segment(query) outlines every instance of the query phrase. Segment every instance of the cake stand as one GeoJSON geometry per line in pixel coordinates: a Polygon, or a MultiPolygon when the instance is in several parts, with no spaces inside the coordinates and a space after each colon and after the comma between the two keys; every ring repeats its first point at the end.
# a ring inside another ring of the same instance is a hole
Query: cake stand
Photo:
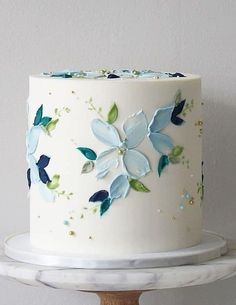
{"type": "Polygon", "coordinates": [[[144,291],[155,290],[170,288],[176,288],[207,284],[219,280],[227,279],[236,275],[236,241],[227,240],[227,245],[229,250],[227,254],[218,258],[196,265],[190,265],[174,267],[137,269],[79,269],[52,267],[48,267],[18,262],[5,256],[3,249],[0,250],[0,275],[28,285],[37,286],[45,286],[58,289],[62,289],[91,292],[95,293],[100,297],[102,305],[137,305],[139,302],[139,298],[144,291]]]}

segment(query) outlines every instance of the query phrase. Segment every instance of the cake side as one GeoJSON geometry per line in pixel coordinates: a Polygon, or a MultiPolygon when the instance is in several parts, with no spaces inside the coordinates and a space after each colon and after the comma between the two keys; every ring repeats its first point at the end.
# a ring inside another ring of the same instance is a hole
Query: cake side
{"type": "Polygon", "coordinates": [[[90,80],[71,78],[67,79],[42,76],[30,77],[28,150],[27,157],[29,164],[28,176],[30,185],[31,233],[31,242],[36,247],[48,250],[80,254],[117,255],[131,253],[139,253],[165,251],[188,247],[199,243],[201,234],[201,201],[203,194],[201,144],[202,125],[201,110],[201,85],[199,76],[164,79],[90,80]]]}

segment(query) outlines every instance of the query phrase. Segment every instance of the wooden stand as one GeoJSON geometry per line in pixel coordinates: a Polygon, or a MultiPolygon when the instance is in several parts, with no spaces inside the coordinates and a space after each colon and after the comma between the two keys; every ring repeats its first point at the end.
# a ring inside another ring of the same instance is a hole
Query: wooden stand
{"type": "Polygon", "coordinates": [[[143,291],[114,291],[112,292],[96,292],[96,293],[99,297],[101,301],[100,305],[139,305],[139,299],[143,291]]]}

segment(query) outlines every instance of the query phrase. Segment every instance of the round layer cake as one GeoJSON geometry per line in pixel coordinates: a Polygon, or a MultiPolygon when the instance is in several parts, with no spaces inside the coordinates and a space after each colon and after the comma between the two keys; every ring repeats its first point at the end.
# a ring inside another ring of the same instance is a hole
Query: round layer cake
{"type": "Polygon", "coordinates": [[[31,242],[34,247],[50,251],[73,254],[121,255],[167,251],[194,246],[200,242],[201,234],[202,211],[201,204],[203,197],[202,153],[201,81],[199,76],[187,74],[146,71],[115,70],[111,71],[67,71],[31,76],[28,107],[27,158],[29,167],[27,173],[28,182],[30,190],[30,228],[31,242]]]}

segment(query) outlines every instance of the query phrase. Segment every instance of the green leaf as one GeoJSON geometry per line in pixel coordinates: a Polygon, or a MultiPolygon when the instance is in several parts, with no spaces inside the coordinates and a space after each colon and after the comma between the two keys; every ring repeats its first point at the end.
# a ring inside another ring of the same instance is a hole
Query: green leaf
{"type": "Polygon", "coordinates": [[[111,108],[108,114],[107,121],[109,124],[113,124],[117,119],[118,115],[118,109],[116,104],[114,103],[111,108]]]}
{"type": "Polygon", "coordinates": [[[36,113],[36,116],[35,116],[33,125],[36,126],[40,124],[42,119],[43,111],[43,105],[41,105],[38,109],[36,113]]]}
{"type": "Polygon", "coordinates": [[[150,191],[143,183],[136,179],[132,179],[128,181],[130,182],[129,183],[131,187],[131,188],[139,192],[150,192],[150,191]]]}
{"type": "Polygon", "coordinates": [[[94,168],[94,162],[92,161],[88,161],[83,165],[81,173],[83,174],[86,173],[90,173],[94,168]]]}
{"type": "Polygon", "coordinates": [[[179,164],[180,162],[180,158],[178,157],[172,156],[174,155],[169,155],[169,159],[170,163],[175,164],[179,164]]]}
{"type": "Polygon", "coordinates": [[[47,184],[47,187],[51,190],[53,190],[59,187],[59,185],[60,175],[54,175],[50,183],[49,181],[47,184]]]}
{"type": "Polygon", "coordinates": [[[44,117],[41,119],[41,123],[44,127],[45,126],[53,119],[50,117],[44,117]]]}
{"type": "Polygon", "coordinates": [[[175,145],[171,151],[170,155],[174,156],[175,157],[176,157],[180,156],[184,149],[184,147],[179,145],[176,145],[176,147],[175,145]]]}
{"type": "Polygon", "coordinates": [[[101,203],[100,208],[100,214],[101,216],[110,208],[112,201],[111,203],[111,198],[107,197],[109,198],[107,198],[101,203]]]}
{"type": "Polygon", "coordinates": [[[181,99],[181,90],[179,89],[176,94],[175,97],[175,103],[176,105],[180,103],[181,99]]]}
{"type": "Polygon", "coordinates": [[[96,160],[97,156],[95,152],[91,149],[86,147],[77,147],[77,148],[87,159],[92,160],[96,160]]]}
{"type": "Polygon", "coordinates": [[[160,178],[162,172],[167,165],[169,164],[169,157],[166,155],[162,155],[160,159],[159,158],[158,169],[158,174],[160,178]]]}
{"type": "Polygon", "coordinates": [[[51,120],[45,127],[46,131],[49,133],[55,129],[57,124],[59,120],[60,119],[54,119],[56,120],[51,120]]]}

